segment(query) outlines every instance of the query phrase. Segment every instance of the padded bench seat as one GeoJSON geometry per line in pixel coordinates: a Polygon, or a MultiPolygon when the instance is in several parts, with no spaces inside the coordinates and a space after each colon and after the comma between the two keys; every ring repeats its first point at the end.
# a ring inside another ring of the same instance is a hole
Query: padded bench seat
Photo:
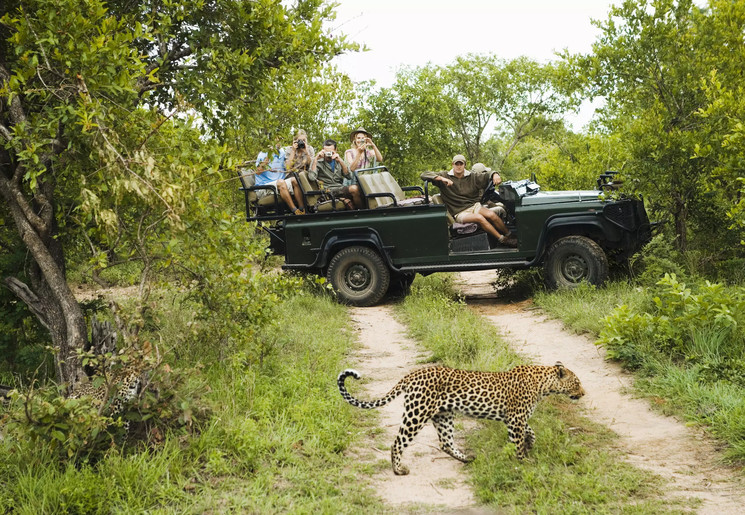
{"type": "Polygon", "coordinates": [[[423,190],[420,186],[401,187],[393,176],[386,170],[384,169],[377,173],[358,173],[363,171],[361,170],[356,171],[355,175],[361,190],[361,194],[366,200],[369,209],[374,209],[382,207],[416,205],[424,203],[424,197],[416,197],[406,198],[406,191],[415,191],[423,195],[423,190]]]}
{"type": "Polygon", "coordinates": [[[244,192],[247,213],[253,213],[253,216],[260,216],[277,215],[282,214],[288,210],[283,200],[281,199],[273,186],[255,186],[256,176],[253,172],[239,170],[238,174],[241,184],[240,190],[244,192]],[[271,190],[271,194],[259,198],[257,194],[258,190],[271,190]]]}

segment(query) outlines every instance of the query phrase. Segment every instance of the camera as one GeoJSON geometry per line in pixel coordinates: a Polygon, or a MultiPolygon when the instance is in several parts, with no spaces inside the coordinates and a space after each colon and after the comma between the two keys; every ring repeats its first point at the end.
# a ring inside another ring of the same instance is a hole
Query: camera
{"type": "Polygon", "coordinates": [[[300,139],[298,140],[297,141],[297,147],[298,149],[302,149],[306,148],[306,144],[304,140],[300,139]]]}
{"type": "Polygon", "coordinates": [[[333,154],[333,153],[329,151],[325,152],[325,154],[326,159],[327,158],[331,158],[333,154]]]}

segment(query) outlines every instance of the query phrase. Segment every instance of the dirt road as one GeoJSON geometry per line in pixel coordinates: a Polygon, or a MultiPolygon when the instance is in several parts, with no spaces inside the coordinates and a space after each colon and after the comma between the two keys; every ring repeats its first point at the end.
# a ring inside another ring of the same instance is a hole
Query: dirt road
{"type": "MultiPolygon", "coordinates": [[[[697,513],[720,515],[742,513],[745,505],[745,491],[735,472],[717,462],[718,456],[712,442],[697,431],[669,417],[662,416],[650,410],[646,401],[635,399],[625,392],[632,379],[618,367],[604,360],[603,353],[589,338],[564,331],[560,322],[550,320],[532,308],[529,302],[512,304],[497,300],[490,284],[494,278],[494,271],[459,274],[458,287],[465,295],[469,305],[487,319],[513,347],[536,363],[548,365],[560,360],[581,378],[588,394],[580,401],[588,416],[605,425],[620,435],[620,443],[631,463],[654,472],[667,480],[666,496],[698,498],[702,503],[697,513]]],[[[395,509],[440,509],[447,512],[479,513],[460,463],[439,451],[436,433],[430,423],[403,455],[412,472],[406,477],[395,477],[389,467],[375,477],[375,483],[385,502],[395,509]]],[[[389,306],[353,309],[352,317],[363,347],[354,366],[369,380],[361,397],[377,398],[385,394],[405,372],[414,367],[421,355],[414,342],[407,339],[403,327],[394,320],[389,306]]],[[[368,442],[367,449],[375,449],[376,459],[390,460],[388,450],[395,436],[402,413],[402,397],[380,410],[385,433],[368,442]]]]}

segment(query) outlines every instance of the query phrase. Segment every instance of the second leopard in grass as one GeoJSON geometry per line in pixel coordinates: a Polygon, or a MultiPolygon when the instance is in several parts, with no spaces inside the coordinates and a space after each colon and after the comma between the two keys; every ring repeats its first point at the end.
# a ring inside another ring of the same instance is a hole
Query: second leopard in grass
{"type": "Polygon", "coordinates": [[[430,419],[437,430],[442,450],[460,461],[467,462],[473,459],[455,448],[453,436],[453,422],[455,412],[472,417],[504,421],[507,426],[509,439],[516,445],[518,458],[522,459],[535,442],[535,434],[528,422],[539,400],[552,393],[565,394],[575,400],[586,394],[580,381],[574,373],[558,362],[553,366],[522,365],[505,372],[484,372],[460,370],[436,366],[423,368],[410,373],[400,380],[387,395],[377,401],[359,401],[346,390],[345,379],[350,376],[360,380],[360,375],[356,370],[347,369],[340,373],[337,382],[342,397],[353,406],[365,409],[377,408],[386,405],[401,393],[405,394],[403,420],[391,450],[392,467],[395,474],[405,476],[410,470],[401,461],[402,452],[430,419]]]}

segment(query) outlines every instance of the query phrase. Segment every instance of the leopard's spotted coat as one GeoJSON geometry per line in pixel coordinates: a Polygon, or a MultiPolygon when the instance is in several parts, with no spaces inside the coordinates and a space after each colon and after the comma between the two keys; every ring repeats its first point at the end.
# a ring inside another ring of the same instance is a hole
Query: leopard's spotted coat
{"type": "Polygon", "coordinates": [[[345,379],[350,376],[360,380],[360,375],[357,371],[349,369],[340,373],[337,382],[342,397],[353,406],[365,409],[377,408],[386,405],[403,392],[405,396],[403,420],[391,450],[392,467],[395,474],[400,475],[408,474],[409,468],[401,463],[402,450],[408,446],[427,421],[431,420],[437,430],[442,450],[460,461],[467,462],[473,459],[455,448],[453,436],[453,422],[455,412],[472,417],[504,421],[507,426],[509,438],[516,446],[518,459],[522,459],[535,442],[535,433],[527,423],[541,397],[554,393],[565,394],[574,399],[580,398],[585,392],[577,376],[558,362],[553,366],[522,365],[505,372],[484,372],[460,370],[437,366],[423,368],[410,373],[400,380],[387,395],[377,401],[359,401],[346,390],[345,379]]]}

